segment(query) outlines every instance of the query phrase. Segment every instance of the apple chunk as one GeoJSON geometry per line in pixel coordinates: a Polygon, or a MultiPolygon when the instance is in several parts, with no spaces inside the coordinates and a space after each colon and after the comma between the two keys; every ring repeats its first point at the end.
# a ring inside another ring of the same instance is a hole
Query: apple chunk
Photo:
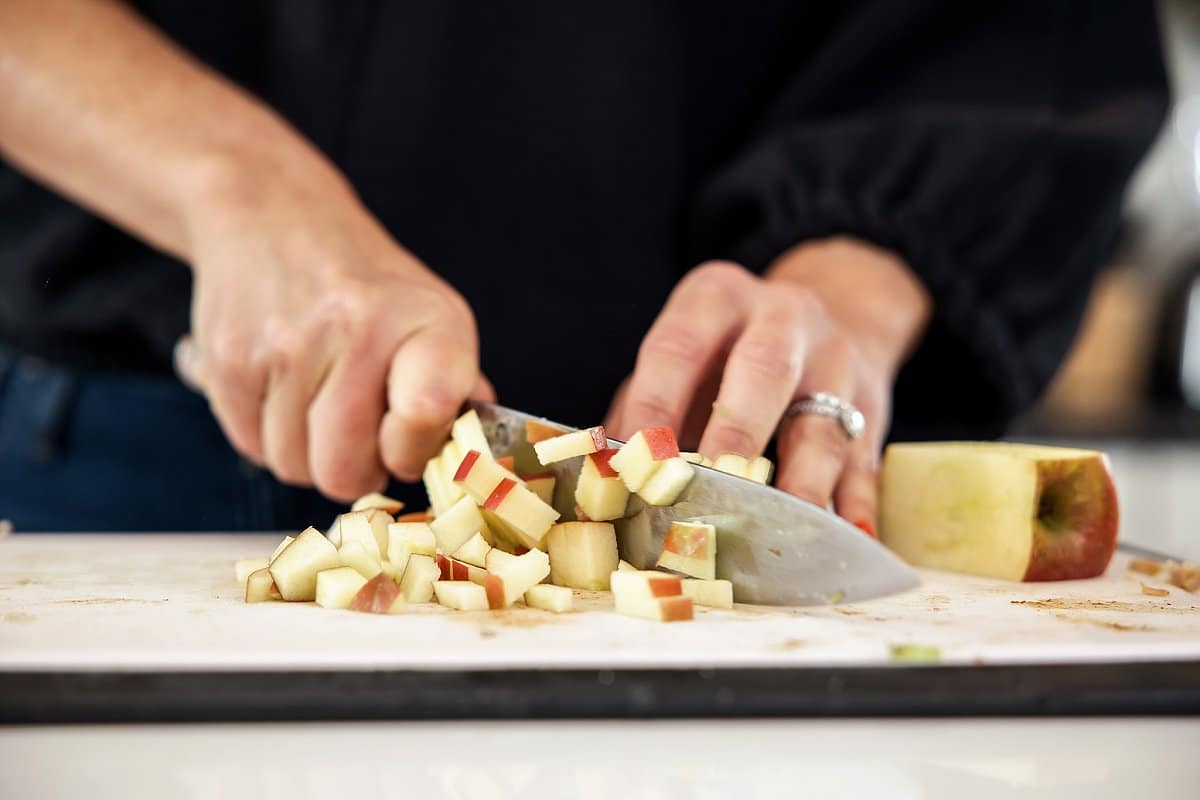
{"type": "Polygon", "coordinates": [[[556,477],[553,472],[528,476],[523,479],[526,487],[541,499],[545,504],[552,505],[556,483],[556,477]]]}
{"type": "Polygon", "coordinates": [[[729,474],[745,478],[749,466],[749,462],[747,458],[739,454],[733,453],[722,453],[711,463],[711,468],[729,474]]]}
{"type": "Polygon", "coordinates": [[[449,608],[462,611],[485,611],[489,609],[488,595],[483,586],[465,581],[439,581],[434,582],[433,587],[438,603],[449,608]]]}
{"type": "Polygon", "coordinates": [[[496,571],[487,575],[484,585],[489,606],[493,609],[500,609],[513,604],[516,600],[521,599],[530,588],[539,584],[550,572],[550,562],[546,553],[535,549],[514,558],[496,571]]]}
{"type": "Polygon", "coordinates": [[[477,533],[483,534],[485,539],[491,539],[491,533],[474,500],[470,497],[463,496],[449,509],[432,522],[430,526],[436,538],[438,548],[444,553],[454,553],[477,533]]]}
{"type": "MultiPolygon", "coordinates": [[[[295,537],[289,536],[285,536],[283,540],[277,546],[268,560],[268,565],[276,559],[295,539],[295,537]]],[[[334,542],[335,546],[338,542],[334,542]]]]}
{"type": "Polygon", "coordinates": [[[383,570],[381,559],[375,551],[367,551],[358,541],[347,541],[338,550],[341,564],[356,570],[366,579],[372,579],[383,570]]]}
{"type": "Polygon", "coordinates": [[[290,601],[309,601],[316,598],[316,574],[323,570],[341,567],[341,560],[337,549],[320,531],[310,527],[304,531],[276,557],[269,567],[270,573],[284,599],[290,601]]]}
{"type": "Polygon", "coordinates": [[[525,424],[525,433],[526,439],[529,444],[536,444],[539,442],[556,437],[566,432],[561,427],[537,420],[527,420],[525,424]]]}
{"type": "Polygon", "coordinates": [[[484,453],[490,460],[492,456],[490,446],[480,420],[476,411],[472,409],[463,414],[453,423],[451,435],[462,454],[474,450],[484,453]]]}
{"type": "Polygon", "coordinates": [[[560,515],[557,511],[515,480],[507,478],[499,483],[485,501],[483,507],[505,523],[506,533],[514,534],[519,543],[531,549],[540,547],[546,534],[560,515]]]}
{"type": "Polygon", "coordinates": [[[664,426],[639,430],[610,460],[610,465],[620,475],[630,492],[637,492],[652,476],[662,462],[679,456],[679,449],[672,431],[664,426]]]}
{"type": "Polygon", "coordinates": [[[545,466],[572,458],[596,452],[607,448],[607,437],[603,426],[598,426],[587,429],[571,432],[538,442],[533,447],[540,463],[545,466]]]}
{"type": "Polygon", "coordinates": [[[399,513],[406,506],[403,502],[386,496],[380,493],[369,493],[355,500],[351,507],[351,512],[374,509],[381,510],[391,515],[399,513]]]}
{"type": "Polygon", "coordinates": [[[733,600],[732,583],[727,580],[716,580],[682,579],[681,584],[683,595],[692,599],[695,605],[726,609],[733,609],[733,600]]]}
{"type": "Polygon", "coordinates": [[[486,566],[487,555],[492,548],[481,534],[477,533],[452,554],[454,559],[482,568],[486,566]]]}
{"type": "Polygon", "coordinates": [[[674,504],[694,476],[694,468],[690,463],[680,457],[673,457],[662,462],[659,467],[638,491],[638,495],[649,505],[665,506],[674,504]]]}
{"type": "Polygon", "coordinates": [[[409,557],[415,554],[433,556],[436,552],[436,538],[429,524],[422,522],[396,522],[388,526],[389,540],[387,551],[387,558],[396,568],[401,574],[409,557]]]}
{"type": "Polygon", "coordinates": [[[235,575],[238,583],[243,585],[247,582],[249,575],[261,569],[266,569],[269,565],[269,558],[252,558],[250,559],[242,559],[235,562],[235,575]]]}
{"type": "Polygon", "coordinates": [[[625,571],[619,570],[613,572],[610,576],[611,590],[615,596],[625,596],[633,598],[655,598],[682,595],[682,579],[678,576],[656,571],[644,570],[625,571]]]}
{"type": "Polygon", "coordinates": [[[435,561],[439,569],[439,579],[445,581],[468,581],[482,585],[484,584],[488,574],[485,569],[440,554],[435,557],[435,561]]]}
{"type": "Polygon", "coordinates": [[[618,614],[660,622],[688,621],[694,618],[693,599],[682,596],[674,596],[651,598],[642,598],[617,595],[615,599],[615,609],[618,614]]]}
{"type": "Polygon", "coordinates": [[[315,599],[318,606],[333,609],[347,609],[360,589],[367,583],[367,579],[350,567],[339,567],[320,571],[316,576],[315,599]]]}
{"type": "Polygon", "coordinates": [[[409,559],[399,585],[402,595],[407,603],[429,603],[433,597],[433,583],[440,578],[440,569],[434,558],[430,556],[413,554],[409,559]]]}
{"type": "Polygon", "coordinates": [[[283,599],[267,568],[261,568],[247,576],[244,598],[246,603],[252,603],[283,600],[283,599]]]}
{"type": "Polygon", "coordinates": [[[539,584],[529,588],[524,595],[524,600],[527,606],[557,613],[571,612],[573,603],[573,592],[569,588],[547,584],[539,584]]]}
{"type": "Polygon", "coordinates": [[[744,477],[755,482],[766,485],[770,482],[774,469],[774,465],[770,460],[763,456],[758,456],[749,462],[744,477]]]}
{"type": "Polygon", "coordinates": [[[1105,570],[1115,548],[1119,520],[1118,499],[1106,455],[1097,451],[1033,445],[965,442],[894,444],[886,450],[880,479],[880,540],[913,565],[1019,581],[1079,579],[1097,576],[1105,570]]]}
{"type": "Polygon", "coordinates": [[[716,532],[713,524],[677,521],[671,523],[665,536],[663,550],[657,562],[657,566],[676,571],[697,578],[708,580],[715,580],[716,540],[716,532]]]}
{"type": "Polygon", "coordinates": [[[398,586],[386,575],[380,574],[363,585],[353,597],[348,606],[349,610],[356,611],[381,614],[398,613],[404,609],[405,602],[398,586]]]}
{"type": "Polygon", "coordinates": [[[340,515],[337,521],[337,527],[340,532],[339,548],[352,543],[357,543],[378,560],[386,550],[386,541],[382,551],[379,545],[371,521],[372,510],[363,510],[340,515]]]}
{"type": "Polygon", "coordinates": [[[477,451],[467,451],[453,477],[454,484],[460,487],[478,504],[483,504],[500,483],[506,479],[520,482],[516,475],[495,461],[477,451]]]}
{"type": "Polygon", "coordinates": [[[589,520],[600,521],[618,519],[624,515],[629,497],[629,491],[617,472],[611,467],[611,460],[619,451],[613,448],[601,450],[586,457],[583,462],[575,493],[575,501],[589,520]]]}
{"type": "Polygon", "coordinates": [[[617,568],[619,560],[615,529],[612,524],[605,522],[565,522],[553,526],[545,538],[551,567],[550,576],[552,584],[585,590],[608,590],[610,581],[609,576],[617,568]]]}

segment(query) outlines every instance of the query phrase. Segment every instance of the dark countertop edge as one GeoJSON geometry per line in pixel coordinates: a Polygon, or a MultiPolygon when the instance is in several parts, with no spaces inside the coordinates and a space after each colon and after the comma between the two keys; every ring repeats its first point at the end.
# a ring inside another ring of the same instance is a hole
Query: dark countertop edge
{"type": "Polygon", "coordinates": [[[1109,664],[1020,666],[928,666],[852,668],[593,670],[210,672],[5,672],[0,683],[0,724],[353,721],[364,720],[788,718],[1121,715],[1200,715],[1200,660],[1109,664]]]}

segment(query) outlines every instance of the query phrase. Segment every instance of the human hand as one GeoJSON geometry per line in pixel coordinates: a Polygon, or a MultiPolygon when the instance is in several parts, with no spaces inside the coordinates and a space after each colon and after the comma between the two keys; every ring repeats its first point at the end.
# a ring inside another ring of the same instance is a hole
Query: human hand
{"type": "Polygon", "coordinates": [[[750,457],[760,455],[776,432],[779,463],[776,486],[824,507],[832,501],[839,514],[874,534],[879,455],[889,424],[891,391],[896,371],[924,328],[932,305],[923,287],[898,257],[862,242],[839,238],[798,246],[777,260],[762,278],[728,262],[711,262],[693,269],[678,285],[642,343],[634,372],[613,401],[607,425],[616,437],[625,439],[643,427],[665,425],[679,432],[681,441],[711,458],[728,451],[750,457]],[[817,392],[829,392],[861,409],[867,423],[863,435],[851,441],[837,419],[816,415],[785,415],[794,400],[817,392]]]}
{"type": "Polygon", "coordinates": [[[388,473],[414,481],[448,435],[449,427],[467,396],[492,400],[491,387],[479,373],[477,336],[473,315],[464,298],[389,237],[332,167],[319,167],[300,174],[259,174],[224,169],[210,180],[187,220],[194,279],[191,335],[177,350],[177,367],[188,382],[201,387],[227,436],[238,451],[289,484],[314,485],[329,497],[346,500],[385,486],[388,473]]]}

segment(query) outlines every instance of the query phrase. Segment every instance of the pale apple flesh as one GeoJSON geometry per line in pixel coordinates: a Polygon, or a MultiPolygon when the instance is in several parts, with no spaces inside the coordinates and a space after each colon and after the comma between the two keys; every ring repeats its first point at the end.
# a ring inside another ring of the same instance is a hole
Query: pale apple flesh
{"type": "Polygon", "coordinates": [[[682,595],[692,599],[695,605],[724,609],[733,609],[733,596],[732,583],[727,580],[706,580],[689,578],[681,581],[682,595]]]}
{"type": "Polygon", "coordinates": [[[456,560],[482,568],[486,566],[487,555],[492,548],[481,534],[477,533],[457,550],[453,552],[452,557],[456,560]]]}
{"type": "Polygon", "coordinates": [[[683,596],[673,596],[650,598],[633,597],[617,595],[614,600],[615,611],[622,615],[658,622],[672,622],[693,620],[694,616],[693,599],[683,596]]]}
{"type": "Polygon", "coordinates": [[[472,409],[463,414],[453,423],[451,435],[461,452],[465,453],[472,450],[478,451],[491,457],[491,449],[476,411],[472,409]]]}
{"type": "Polygon", "coordinates": [[[279,601],[283,599],[268,569],[264,567],[249,574],[245,585],[244,602],[249,603],[254,603],[272,601],[279,601]]]}
{"type": "Polygon", "coordinates": [[[515,535],[517,542],[531,549],[540,548],[543,540],[550,528],[560,516],[557,511],[515,480],[508,478],[501,481],[485,501],[483,507],[505,523],[507,533],[515,535]]]}
{"type": "Polygon", "coordinates": [[[573,606],[573,592],[567,587],[548,584],[539,584],[529,588],[524,595],[525,604],[532,608],[536,608],[556,613],[563,613],[571,611],[573,606]]]}
{"type": "Polygon", "coordinates": [[[675,503],[694,476],[694,466],[682,458],[678,456],[664,460],[638,491],[638,495],[647,503],[654,506],[667,506],[675,503]]]}
{"type": "Polygon", "coordinates": [[[625,514],[629,496],[629,490],[611,465],[611,459],[619,450],[607,448],[589,455],[583,461],[574,496],[578,507],[588,520],[601,521],[617,519],[625,514]]]}
{"type": "Polygon", "coordinates": [[[369,551],[358,541],[345,541],[338,550],[339,555],[342,565],[354,569],[366,579],[372,579],[383,571],[382,564],[377,551],[369,551]]]}
{"type": "Polygon", "coordinates": [[[672,431],[665,427],[641,429],[609,460],[610,465],[620,475],[630,492],[637,492],[652,476],[662,462],[679,456],[679,449],[672,431]]]}
{"type": "Polygon", "coordinates": [[[399,585],[402,595],[407,603],[429,603],[433,598],[433,583],[440,578],[440,569],[433,556],[414,555],[409,558],[408,563],[402,575],[399,585]]]}
{"type": "Polygon", "coordinates": [[[351,507],[351,511],[358,511],[372,509],[378,509],[392,515],[399,513],[406,506],[403,502],[386,496],[380,493],[369,493],[355,500],[351,507]]]}
{"type": "Polygon", "coordinates": [[[509,561],[496,571],[487,574],[484,583],[487,598],[490,608],[495,609],[505,608],[523,597],[526,591],[540,583],[550,572],[550,561],[546,553],[539,550],[530,551],[509,561]]]}
{"type": "Polygon", "coordinates": [[[550,563],[550,579],[553,584],[583,590],[608,590],[610,573],[616,570],[619,562],[617,541],[614,526],[606,522],[585,522],[575,521],[555,524],[546,536],[546,542],[550,563]]]}
{"type": "Polygon", "coordinates": [[[712,524],[680,521],[671,523],[665,536],[663,550],[657,562],[657,566],[679,572],[697,578],[708,580],[715,580],[715,567],[717,547],[715,528],[712,524]]]}
{"type": "Polygon", "coordinates": [[[610,586],[614,596],[625,596],[637,598],[655,598],[682,595],[682,579],[678,576],[660,572],[643,570],[625,571],[617,570],[610,574],[610,586]]]}
{"type": "Polygon", "coordinates": [[[575,457],[590,454],[607,448],[607,437],[603,425],[564,434],[535,443],[534,450],[540,463],[545,466],[575,457]]]}
{"type": "Polygon", "coordinates": [[[314,598],[318,606],[331,609],[345,609],[349,607],[354,597],[367,583],[367,579],[350,567],[337,567],[320,571],[316,576],[314,598]]]}
{"type": "Polygon", "coordinates": [[[556,484],[556,476],[552,473],[546,473],[526,477],[523,479],[527,488],[547,504],[552,506],[556,484]]]}
{"type": "Polygon", "coordinates": [[[452,609],[462,611],[484,611],[489,610],[488,597],[484,587],[471,582],[461,581],[444,581],[440,580],[433,583],[433,589],[438,603],[452,609]]]}
{"type": "Polygon", "coordinates": [[[491,539],[491,532],[483,518],[474,500],[465,495],[429,525],[435,536],[438,548],[444,553],[454,553],[477,533],[483,535],[485,539],[491,539]]]}
{"type": "Polygon", "coordinates": [[[308,601],[315,599],[317,574],[321,571],[342,566],[338,550],[320,531],[310,527],[297,536],[270,564],[269,571],[284,599],[290,601],[308,601]]]}
{"type": "Polygon", "coordinates": [[[1097,576],[1106,569],[1115,547],[1119,524],[1118,499],[1106,456],[1098,451],[1003,443],[892,444],[885,453],[881,477],[880,540],[913,565],[1019,581],[1079,579],[1097,576]]]}

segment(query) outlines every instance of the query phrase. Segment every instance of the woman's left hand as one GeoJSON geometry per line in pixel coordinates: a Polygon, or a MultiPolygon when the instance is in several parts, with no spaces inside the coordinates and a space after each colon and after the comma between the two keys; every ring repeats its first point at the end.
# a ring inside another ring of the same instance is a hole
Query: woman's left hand
{"type": "Polygon", "coordinates": [[[756,457],[777,434],[778,468],[776,486],[824,507],[832,501],[839,514],[873,534],[876,515],[878,458],[889,424],[892,385],[898,368],[920,337],[930,313],[931,301],[917,278],[896,255],[859,241],[839,238],[799,245],[781,256],[761,278],[729,262],[709,262],[694,269],[680,282],[642,343],[634,373],[615,397],[607,423],[611,435],[624,440],[643,427],[667,426],[678,432],[680,440],[710,458],[729,452],[756,457]],[[861,436],[852,440],[837,419],[815,414],[787,415],[793,402],[817,392],[827,392],[859,408],[867,424],[861,436]]]}

